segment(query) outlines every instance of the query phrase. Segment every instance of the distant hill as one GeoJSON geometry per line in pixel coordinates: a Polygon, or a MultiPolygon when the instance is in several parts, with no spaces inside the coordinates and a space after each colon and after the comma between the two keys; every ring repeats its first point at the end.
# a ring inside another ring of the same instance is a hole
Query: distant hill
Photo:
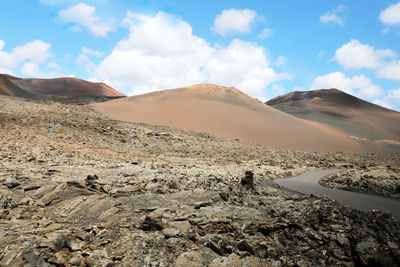
{"type": "Polygon", "coordinates": [[[14,96],[18,97],[34,99],[43,98],[43,96],[31,92],[23,89],[16,85],[7,78],[10,76],[0,74],[0,95],[14,96]]]}
{"type": "Polygon", "coordinates": [[[104,83],[94,83],[79,79],[67,77],[68,78],[44,79],[26,79],[4,74],[0,74],[0,94],[4,95],[35,99],[40,98],[56,98],[65,99],[83,97],[107,97],[114,98],[123,97],[124,95],[104,83]]]}
{"type": "Polygon", "coordinates": [[[266,102],[267,105],[300,118],[325,124],[333,127],[346,133],[354,138],[379,142],[393,145],[400,144],[400,113],[371,103],[360,99],[337,89],[322,89],[311,91],[298,91],[277,97],[266,102]]]}
{"type": "Polygon", "coordinates": [[[226,87],[210,84],[201,84],[194,86],[169,90],[165,90],[106,102],[93,104],[92,107],[113,118],[124,121],[168,126],[180,129],[193,130],[199,132],[203,132],[227,138],[238,138],[243,141],[267,145],[272,147],[310,151],[367,151],[360,142],[349,137],[345,134],[326,125],[300,119],[270,107],[232,87],[226,87]]]}

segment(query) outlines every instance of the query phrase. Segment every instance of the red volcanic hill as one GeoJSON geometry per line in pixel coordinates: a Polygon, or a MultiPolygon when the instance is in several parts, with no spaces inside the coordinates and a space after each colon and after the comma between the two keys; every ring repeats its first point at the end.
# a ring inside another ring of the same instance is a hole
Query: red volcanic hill
{"type": "Polygon", "coordinates": [[[400,150],[400,113],[368,102],[336,89],[322,89],[311,91],[297,91],[271,99],[266,104],[279,110],[300,118],[325,124],[347,133],[349,135],[362,140],[368,140],[381,143],[392,144],[400,150]]]}
{"type": "Polygon", "coordinates": [[[329,126],[315,122],[304,120],[272,108],[234,88],[208,84],[201,84],[194,86],[170,90],[166,90],[90,105],[95,109],[115,119],[124,121],[169,126],[175,128],[207,133],[227,138],[238,138],[245,142],[264,144],[272,147],[310,151],[364,151],[368,150],[359,141],[351,138],[346,134],[329,126]]]}
{"type": "Polygon", "coordinates": [[[40,79],[30,79],[18,78],[10,75],[0,74],[0,94],[28,98],[44,98],[48,97],[59,98],[95,97],[123,97],[124,95],[104,83],[94,83],[76,78],[72,78],[40,79]]]}

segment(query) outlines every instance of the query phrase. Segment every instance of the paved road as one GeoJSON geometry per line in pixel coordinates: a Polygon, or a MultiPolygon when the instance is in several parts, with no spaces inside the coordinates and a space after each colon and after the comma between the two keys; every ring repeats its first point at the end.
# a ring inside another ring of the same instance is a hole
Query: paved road
{"type": "Polygon", "coordinates": [[[338,170],[319,170],[315,171],[311,171],[289,179],[279,179],[274,181],[279,185],[294,191],[306,194],[325,195],[343,205],[352,207],[352,208],[365,211],[369,211],[376,209],[385,212],[390,212],[396,220],[400,220],[400,200],[393,199],[379,196],[361,193],[340,190],[328,188],[320,185],[318,181],[323,177],[340,171],[338,170]]]}

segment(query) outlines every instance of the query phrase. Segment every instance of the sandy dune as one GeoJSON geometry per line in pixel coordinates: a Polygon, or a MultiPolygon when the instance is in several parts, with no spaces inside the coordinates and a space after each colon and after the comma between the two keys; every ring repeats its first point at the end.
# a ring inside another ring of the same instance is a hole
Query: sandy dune
{"type": "Polygon", "coordinates": [[[73,78],[41,79],[25,79],[3,74],[0,74],[0,94],[12,96],[17,96],[27,98],[54,97],[59,98],[65,98],[88,97],[88,96],[95,97],[101,96],[106,97],[119,97],[124,95],[104,83],[94,83],[79,79],[73,78]]]}
{"type": "Polygon", "coordinates": [[[362,100],[353,96],[336,89],[323,89],[314,91],[294,92],[275,98],[265,103],[275,108],[288,113],[297,117],[322,123],[329,125],[346,133],[354,138],[375,141],[381,144],[390,144],[399,146],[400,138],[400,113],[362,100]]]}
{"type": "Polygon", "coordinates": [[[201,84],[195,86],[177,89],[160,91],[147,94],[120,99],[103,103],[91,104],[95,109],[111,117],[119,120],[169,126],[174,128],[192,130],[229,138],[236,138],[247,142],[264,144],[273,147],[311,151],[365,151],[358,141],[350,138],[345,134],[326,125],[300,119],[270,107],[261,102],[246,95],[235,88],[206,84],[201,84]]]}

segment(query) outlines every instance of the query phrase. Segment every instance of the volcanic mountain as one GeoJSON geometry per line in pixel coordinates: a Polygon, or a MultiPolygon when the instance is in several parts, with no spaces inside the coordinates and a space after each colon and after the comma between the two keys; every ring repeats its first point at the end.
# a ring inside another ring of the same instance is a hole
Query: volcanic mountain
{"type": "Polygon", "coordinates": [[[51,79],[28,79],[18,78],[10,75],[0,74],[0,94],[4,95],[21,97],[26,98],[45,98],[49,97],[56,98],[66,98],[89,97],[103,97],[114,98],[123,97],[124,95],[104,83],[95,83],[71,77],[51,79]]]}
{"type": "Polygon", "coordinates": [[[208,84],[201,84],[195,86],[161,91],[100,103],[92,104],[93,108],[107,115],[112,118],[124,121],[169,126],[175,128],[207,133],[233,139],[237,138],[252,143],[265,144],[272,147],[310,151],[366,151],[360,142],[349,137],[344,133],[329,126],[318,123],[297,118],[293,116],[270,107],[234,88],[208,84]]]}
{"type": "Polygon", "coordinates": [[[400,147],[400,113],[368,102],[336,89],[322,89],[311,91],[297,91],[269,100],[266,104],[279,110],[300,118],[325,124],[340,130],[357,139],[366,140],[389,144],[400,147]]]}

